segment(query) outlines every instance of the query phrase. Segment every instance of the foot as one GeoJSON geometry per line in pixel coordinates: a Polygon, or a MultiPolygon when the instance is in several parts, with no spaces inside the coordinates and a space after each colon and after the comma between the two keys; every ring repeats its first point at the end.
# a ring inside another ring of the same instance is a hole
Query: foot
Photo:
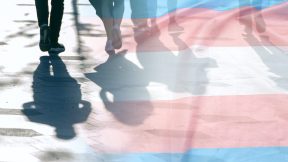
{"type": "Polygon", "coordinates": [[[115,52],[114,46],[113,45],[113,41],[111,40],[107,40],[105,48],[105,51],[109,54],[114,54],[115,52]]]}
{"type": "Polygon", "coordinates": [[[180,26],[175,22],[176,23],[169,23],[168,30],[170,32],[181,32],[185,29],[184,28],[180,26]]]}
{"type": "Polygon", "coordinates": [[[256,29],[258,33],[262,33],[266,32],[266,25],[263,23],[257,22],[256,25],[256,29]]]}
{"type": "Polygon", "coordinates": [[[152,27],[151,25],[151,30],[150,31],[152,35],[159,35],[160,34],[160,30],[158,26],[157,25],[153,25],[152,27]]]}
{"type": "Polygon", "coordinates": [[[45,24],[41,26],[40,29],[40,42],[39,44],[40,50],[44,52],[49,50],[50,48],[50,39],[49,30],[49,26],[46,24],[45,24]]]}
{"type": "Polygon", "coordinates": [[[57,42],[58,43],[51,43],[51,46],[49,50],[49,53],[57,53],[57,54],[65,51],[65,49],[64,45],[57,42]]]}
{"type": "Polygon", "coordinates": [[[122,46],[122,40],[120,28],[114,28],[113,31],[113,38],[112,43],[114,48],[116,49],[120,49],[122,46]]]}
{"type": "Polygon", "coordinates": [[[147,26],[148,27],[134,28],[134,38],[137,44],[138,43],[142,43],[150,38],[152,34],[151,29],[152,28],[150,28],[147,26]]]}

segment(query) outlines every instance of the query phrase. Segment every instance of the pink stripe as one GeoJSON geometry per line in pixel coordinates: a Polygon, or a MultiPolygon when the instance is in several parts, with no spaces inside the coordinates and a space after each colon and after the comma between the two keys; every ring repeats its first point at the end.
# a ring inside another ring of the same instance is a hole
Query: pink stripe
{"type": "MultiPolygon", "coordinates": [[[[123,28],[123,34],[126,36],[124,40],[124,48],[134,51],[136,50],[141,51],[154,51],[182,50],[194,45],[217,46],[235,46],[268,45],[275,45],[279,46],[284,45],[288,45],[288,41],[287,37],[288,33],[288,21],[287,17],[288,13],[287,9],[288,7],[288,3],[284,3],[258,12],[256,9],[247,7],[224,12],[210,10],[208,9],[183,9],[178,11],[178,25],[184,29],[180,32],[175,31],[171,32],[168,31],[168,24],[169,16],[167,15],[157,19],[158,25],[161,32],[159,33],[153,33],[153,36],[140,36],[141,43],[137,45],[133,38],[133,31],[128,28],[123,28]],[[252,29],[255,39],[245,38],[245,26],[252,29]],[[253,20],[250,24],[249,19],[256,19],[257,23],[253,20]],[[264,26],[266,31],[262,32],[264,26]]],[[[129,20],[124,20],[124,23],[128,23],[129,20]]]]}
{"type": "MultiPolygon", "coordinates": [[[[101,151],[118,152],[183,152],[192,148],[211,148],[244,147],[269,146],[288,146],[288,111],[287,107],[288,99],[288,95],[250,95],[248,96],[195,97],[190,97],[169,101],[137,102],[118,102],[108,105],[110,111],[114,119],[110,121],[105,120],[98,112],[91,115],[89,121],[90,127],[83,128],[90,144],[98,150],[101,143],[101,151]]],[[[99,110],[104,109],[102,105],[98,103],[94,103],[95,108],[99,110]]]]}

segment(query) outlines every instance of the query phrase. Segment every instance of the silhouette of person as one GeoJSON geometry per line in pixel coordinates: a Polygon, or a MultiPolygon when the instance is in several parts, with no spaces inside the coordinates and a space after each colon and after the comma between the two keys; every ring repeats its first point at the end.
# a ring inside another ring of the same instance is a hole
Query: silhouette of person
{"type": "Polygon", "coordinates": [[[73,125],[79,123],[86,121],[91,111],[91,106],[89,102],[81,100],[81,95],[80,86],[75,79],[71,78],[71,77],[67,71],[66,67],[60,57],[56,56],[51,57],[45,56],[40,57],[40,63],[33,75],[33,86],[32,84],[34,102],[25,103],[23,106],[25,108],[21,111],[28,117],[29,120],[33,122],[45,124],[55,127],[56,136],[61,139],[70,139],[76,136],[76,133],[73,125]],[[51,75],[50,66],[52,66],[53,70],[52,69],[53,75],[51,75]],[[39,114],[41,115],[34,115],[39,114]]]}
{"type": "Polygon", "coordinates": [[[115,49],[120,49],[122,46],[122,40],[120,27],[121,25],[122,19],[124,12],[124,0],[89,0],[92,5],[95,9],[96,10],[96,14],[100,17],[104,24],[105,30],[107,35],[107,39],[106,43],[105,50],[108,54],[115,54],[115,49]]]}
{"type": "Polygon", "coordinates": [[[64,45],[59,43],[58,40],[61,27],[64,9],[64,0],[51,0],[51,7],[50,24],[48,23],[49,21],[49,9],[48,0],[35,0],[35,3],[37,12],[38,24],[40,28],[40,39],[39,46],[41,51],[48,51],[52,53],[59,53],[65,51],[65,49],[64,45]]]}
{"type": "MultiPolygon", "coordinates": [[[[239,22],[245,26],[245,30],[244,28],[245,33],[244,36],[248,37],[246,36],[252,35],[253,31],[253,20],[254,20],[256,27],[257,32],[260,33],[260,34],[265,32],[266,30],[266,25],[261,12],[262,12],[262,7],[263,3],[262,0],[249,0],[244,2],[248,2],[248,4],[246,5],[253,6],[257,9],[241,9],[240,8],[239,15],[239,22]]],[[[241,7],[243,2],[244,1],[239,0],[239,6],[241,7]]]]}

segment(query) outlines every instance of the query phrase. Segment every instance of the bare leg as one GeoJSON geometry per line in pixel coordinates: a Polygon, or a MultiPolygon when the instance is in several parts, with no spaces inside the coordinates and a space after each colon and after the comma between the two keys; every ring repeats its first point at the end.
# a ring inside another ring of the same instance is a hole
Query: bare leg
{"type": "Polygon", "coordinates": [[[178,25],[176,19],[177,21],[177,0],[168,0],[167,3],[169,15],[169,28],[168,28],[171,33],[171,31],[176,32],[174,31],[179,32],[185,30],[183,29],[184,28],[178,25]]]}
{"type": "Polygon", "coordinates": [[[113,31],[113,47],[116,49],[120,49],[122,46],[122,40],[120,27],[122,20],[124,12],[124,0],[114,0],[113,13],[113,31]]]}
{"type": "Polygon", "coordinates": [[[255,18],[256,28],[259,33],[262,33],[266,31],[266,24],[262,15],[262,7],[263,3],[262,0],[259,0],[260,5],[259,3],[260,6],[261,4],[260,8],[261,7],[256,14],[254,20],[255,18]]]}
{"type": "Polygon", "coordinates": [[[176,22],[176,18],[177,4],[177,0],[167,0],[167,3],[169,15],[169,23],[172,24],[176,22]]]}
{"type": "Polygon", "coordinates": [[[102,9],[101,7],[102,15],[102,20],[104,24],[105,29],[107,36],[107,40],[106,44],[105,49],[107,53],[111,54],[115,53],[115,52],[114,48],[112,44],[113,34],[113,26],[114,22],[113,17],[113,1],[111,0],[102,0],[102,9]]]}
{"type": "Polygon", "coordinates": [[[114,0],[113,13],[114,22],[114,26],[120,28],[120,24],[121,25],[124,12],[124,0],[114,0]]]}
{"type": "Polygon", "coordinates": [[[134,25],[134,38],[137,43],[140,43],[146,40],[146,38],[150,36],[150,30],[148,24],[148,17],[149,15],[147,5],[147,0],[130,0],[131,7],[132,13],[131,15],[132,21],[134,25]]]}
{"type": "MultiPolygon", "coordinates": [[[[252,33],[252,27],[253,29],[252,22],[252,17],[251,17],[253,13],[251,9],[249,10],[243,10],[243,8],[240,8],[239,15],[239,20],[240,24],[244,25],[245,29],[244,27],[245,36],[251,35],[252,33]]],[[[242,0],[239,0],[239,7],[242,7],[241,2],[242,4],[242,0]]],[[[250,5],[252,3],[251,1],[253,0],[249,0],[250,5]]]]}
{"type": "Polygon", "coordinates": [[[113,17],[113,1],[111,0],[102,0],[102,20],[104,24],[105,29],[107,36],[108,40],[111,39],[112,39],[113,31],[112,32],[114,22],[113,17]]]}

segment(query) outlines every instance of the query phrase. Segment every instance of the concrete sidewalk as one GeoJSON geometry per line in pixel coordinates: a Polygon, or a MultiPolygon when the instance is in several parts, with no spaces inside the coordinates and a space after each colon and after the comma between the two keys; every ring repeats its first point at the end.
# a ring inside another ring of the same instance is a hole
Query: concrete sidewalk
{"type": "MultiPolygon", "coordinates": [[[[78,31],[80,27],[75,27],[80,19],[80,15],[76,21],[77,12],[88,9],[93,10],[87,1],[78,1],[76,6],[73,6],[73,1],[65,1],[65,12],[62,29],[61,40],[66,46],[67,51],[60,56],[65,61],[65,65],[59,60],[54,60],[54,75],[49,66],[49,60],[45,57],[48,53],[43,53],[38,49],[39,31],[37,24],[35,8],[33,0],[22,1],[20,0],[12,0],[1,6],[1,25],[0,29],[1,41],[0,51],[1,55],[0,100],[0,113],[1,117],[0,132],[0,161],[7,162],[25,161],[29,162],[58,161],[73,161],[77,162],[81,161],[89,162],[102,161],[81,134],[80,127],[86,127],[90,125],[88,122],[88,114],[82,119],[71,123],[73,114],[59,110],[67,108],[74,104],[76,112],[81,100],[87,100],[87,96],[84,91],[88,91],[86,83],[89,80],[84,77],[84,71],[91,68],[97,60],[91,58],[98,57],[102,59],[101,53],[86,60],[87,55],[92,53],[80,40],[78,31]],[[69,122],[71,127],[66,130],[75,129],[75,135],[65,140],[65,128],[62,129],[62,139],[56,137],[55,127],[69,127],[69,122]],[[35,107],[35,98],[36,102],[45,103],[44,107],[35,107]],[[41,66],[39,65],[41,55],[43,57],[41,66]],[[49,112],[44,110],[50,108],[49,112]],[[81,93],[79,85],[81,85],[81,93]]],[[[87,101],[90,111],[90,118],[95,113],[92,109],[91,104],[87,101]]],[[[96,23],[97,19],[95,15],[92,19],[96,23]]],[[[99,32],[104,33],[103,28],[99,32]]],[[[102,54],[105,61],[104,52],[102,54]]]]}

